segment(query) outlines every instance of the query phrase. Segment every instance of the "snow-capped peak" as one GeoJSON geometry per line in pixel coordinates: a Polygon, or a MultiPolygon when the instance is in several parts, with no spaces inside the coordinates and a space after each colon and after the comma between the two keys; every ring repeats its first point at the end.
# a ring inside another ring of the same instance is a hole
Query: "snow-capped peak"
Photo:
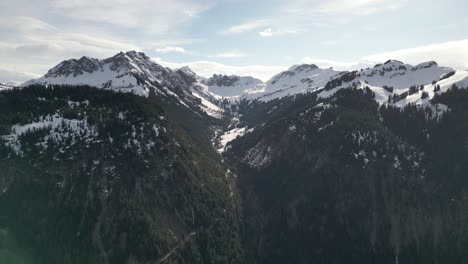
{"type": "Polygon", "coordinates": [[[295,65],[291,67],[288,71],[291,72],[297,72],[310,71],[320,68],[317,65],[313,64],[298,64],[300,65],[295,65]]]}
{"type": "Polygon", "coordinates": [[[323,69],[313,64],[302,64],[300,65],[294,65],[286,71],[280,73],[272,77],[266,84],[265,93],[261,95],[259,95],[261,100],[269,100],[286,96],[302,93],[317,91],[323,88],[330,80],[333,77],[340,73],[340,71],[335,71],[333,68],[323,69]]]}
{"type": "Polygon", "coordinates": [[[468,71],[456,71],[452,68],[439,66],[435,61],[424,62],[414,66],[409,64],[394,60],[390,60],[382,64],[378,64],[371,68],[357,72],[349,73],[342,75],[338,75],[327,85],[327,89],[319,93],[319,96],[324,97],[330,96],[340,89],[351,87],[368,88],[375,94],[375,100],[381,104],[389,103],[402,107],[409,103],[420,104],[427,103],[435,95],[437,88],[441,93],[447,90],[455,84],[466,87],[468,83],[468,71]]]}
{"type": "Polygon", "coordinates": [[[437,63],[433,61],[422,63],[414,66],[400,62],[401,61],[390,60],[383,64],[379,64],[372,68],[364,70],[360,75],[360,79],[373,86],[383,87],[385,85],[397,89],[408,88],[414,85],[422,85],[430,83],[434,81],[439,81],[441,76],[455,70],[447,67],[439,67],[437,63]]]}
{"type": "Polygon", "coordinates": [[[79,59],[74,59],[66,60],[62,62],[50,70],[48,72],[44,77],[51,78],[57,77],[59,76],[63,76],[67,77],[71,75],[74,77],[86,73],[91,73],[97,70],[101,67],[101,63],[98,59],[91,59],[91,58],[84,56],[79,59]]]}
{"type": "Polygon", "coordinates": [[[413,71],[421,69],[433,67],[437,67],[438,66],[437,62],[433,61],[427,61],[429,62],[424,62],[417,65],[412,68],[413,71]]]}
{"type": "Polygon", "coordinates": [[[197,74],[193,71],[192,70],[190,67],[187,66],[183,66],[185,67],[182,67],[175,70],[178,71],[182,72],[187,75],[192,76],[197,76],[197,74]]]}
{"type": "Polygon", "coordinates": [[[87,57],[82,57],[79,59],[71,59],[62,62],[50,70],[41,78],[29,81],[21,86],[27,86],[32,84],[51,85],[87,85],[103,89],[133,93],[143,96],[148,96],[152,90],[157,96],[164,96],[173,99],[175,103],[190,108],[194,110],[199,107],[210,115],[220,116],[221,110],[216,108],[214,96],[208,92],[207,88],[201,82],[202,78],[198,76],[187,67],[176,70],[171,70],[152,61],[145,53],[134,51],[127,52],[120,52],[112,57],[101,60],[87,57]],[[209,108],[209,112],[204,110],[209,108]]]}
{"type": "Polygon", "coordinates": [[[153,62],[143,52],[129,51],[125,53],[121,52],[112,57],[102,60],[91,58],[84,56],[79,59],[71,59],[62,62],[50,70],[41,78],[26,82],[23,86],[34,84],[42,84],[46,85],[51,84],[87,85],[105,89],[110,89],[125,92],[131,92],[139,95],[148,96],[150,91],[160,84],[160,78],[167,73],[167,69],[153,62]]]}
{"type": "Polygon", "coordinates": [[[262,91],[264,88],[264,83],[260,80],[253,77],[247,76],[243,76],[214,74],[212,77],[202,82],[208,87],[210,92],[216,95],[223,97],[235,97],[243,95],[262,91]]]}
{"type": "Polygon", "coordinates": [[[314,64],[302,64],[296,65],[274,76],[266,83],[254,77],[216,74],[209,78],[200,77],[188,67],[184,67],[174,70],[162,66],[156,63],[143,53],[135,51],[128,51],[119,53],[109,58],[101,60],[84,56],[78,59],[71,59],[62,62],[47,72],[43,77],[27,82],[23,86],[32,84],[87,85],[99,88],[132,93],[148,97],[151,91],[158,95],[175,98],[176,103],[189,107],[197,104],[209,114],[219,117],[223,110],[218,108],[218,98],[232,98],[235,102],[238,98],[253,99],[267,101],[296,94],[312,92],[317,93],[321,97],[329,97],[339,90],[347,87],[368,88],[375,94],[375,100],[382,104],[405,105],[410,102],[418,104],[430,100],[436,92],[443,92],[455,84],[465,88],[468,84],[468,71],[459,71],[446,67],[441,67],[434,60],[418,64],[414,66],[395,60],[389,60],[382,64],[378,64],[371,68],[353,72],[337,71],[332,68],[323,69],[314,64]]]}

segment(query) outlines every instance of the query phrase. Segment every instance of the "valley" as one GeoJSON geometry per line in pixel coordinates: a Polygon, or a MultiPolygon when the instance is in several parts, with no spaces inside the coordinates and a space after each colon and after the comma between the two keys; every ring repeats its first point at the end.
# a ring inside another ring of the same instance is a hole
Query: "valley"
{"type": "Polygon", "coordinates": [[[467,258],[468,234],[467,202],[468,140],[468,72],[441,66],[433,61],[412,65],[393,60],[362,70],[340,71],[311,64],[296,65],[264,82],[251,76],[218,75],[208,78],[200,77],[188,67],[172,69],[161,66],[141,52],[127,51],[103,60],[85,57],[63,61],[43,76],[18,86],[0,86],[0,241],[0,259],[35,259],[35,263],[366,263],[462,263],[467,258]]]}

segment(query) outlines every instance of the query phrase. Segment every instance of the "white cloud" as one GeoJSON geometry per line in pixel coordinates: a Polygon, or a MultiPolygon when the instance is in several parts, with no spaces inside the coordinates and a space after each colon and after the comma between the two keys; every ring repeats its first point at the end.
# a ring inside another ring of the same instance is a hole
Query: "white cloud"
{"type": "MultiPolygon", "coordinates": [[[[0,44],[0,62],[3,69],[23,73],[34,73],[33,75],[23,74],[21,76],[32,77],[38,74],[43,74],[49,69],[61,61],[66,59],[80,57],[84,55],[101,58],[113,55],[119,51],[134,49],[142,50],[137,46],[127,42],[96,35],[80,33],[74,33],[73,31],[63,30],[36,18],[28,17],[18,17],[4,18],[0,20],[0,29],[9,32],[15,32],[15,35],[5,35],[0,44]]],[[[12,74],[3,72],[2,76],[10,81],[12,74]]],[[[15,76],[13,79],[23,79],[15,76]]],[[[0,81],[6,81],[1,78],[0,81]]]]}
{"type": "Polygon", "coordinates": [[[371,67],[378,63],[382,63],[390,59],[400,60],[405,63],[413,64],[413,65],[428,61],[435,61],[442,66],[446,66],[461,70],[468,70],[468,39],[463,40],[454,41],[425,45],[413,48],[401,49],[387,52],[377,53],[365,56],[353,62],[344,62],[306,57],[301,60],[304,63],[311,63],[316,64],[321,67],[332,67],[341,70],[355,70],[357,69],[371,67]]]}
{"type": "Polygon", "coordinates": [[[180,46],[202,40],[183,35],[179,30],[188,21],[194,19],[203,12],[213,7],[216,2],[221,0],[95,0],[16,0],[14,1],[0,1],[0,31],[2,35],[0,42],[0,64],[10,69],[14,69],[20,72],[30,72],[41,75],[61,61],[67,59],[80,57],[84,55],[99,58],[109,57],[120,51],[150,49],[155,50],[173,46],[172,52],[191,53],[180,46]]]}
{"type": "Polygon", "coordinates": [[[171,34],[190,21],[197,18],[204,12],[214,7],[219,0],[16,0],[14,1],[0,1],[0,12],[2,17],[9,16],[33,16],[44,20],[53,19],[56,21],[64,21],[64,24],[83,27],[83,32],[92,31],[99,29],[110,29],[120,33],[124,30],[144,31],[145,33],[160,34],[171,34]]]}
{"type": "Polygon", "coordinates": [[[61,53],[75,53],[80,54],[86,51],[87,55],[98,55],[108,54],[109,51],[124,50],[138,47],[124,41],[116,40],[116,38],[107,38],[102,35],[98,36],[91,33],[75,33],[72,31],[62,30],[39,19],[30,17],[15,17],[7,19],[10,21],[5,23],[5,20],[0,21],[0,28],[9,31],[14,31],[16,34],[13,39],[3,41],[4,44],[16,47],[17,51],[21,52],[25,52],[29,55],[37,54],[36,56],[43,54],[49,57],[54,54],[61,53]]]}
{"type": "Polygon", "coordinates": [[[32,73],[26,72],[16,71],[14,68],[6,67],[0,65],[0,82],[3,83],[9,83],[18,84],[16,85],[23,83],[28,80],[40,77],[40,75],[32,73]]]}
{"type": "Polygon", "coordinates": [[[385,10],[399,8],[403,1],[387,0],[356,0],[352,1],[344,0],[336,0],[334,1],[329,1],[328,3],[321,7],[320,12],[332,14],[344,13],[345,12],[350,12],[353,14],[370,14],[381,11],[385,10]]]}
{"type": "Polygon", "coordinates": [[[283,24],[279,23],[279,20],[269,19],[258,19],[245,23],[233,26],[221,32],[221,34],[227,35],[232,34],[239,34],[253,31],[262,28],[266,28],[258,33],[261,37],[270,37],[274,35],[276,36],[280,35],[291,34],[297,33],[302,30],[296,27],[289,26],[289,24],[283,21],[283,24]]]}
{"type": "Polygon", "coordinates": [[[268,28],[263,31],[259,32],[259,35],[263,37],[269,37],[273,36],[273,30],[272,28],[268,28]]]}
{"type": "Polygon", "coordinates": [[[303,30],[293,29],[289,29],[285,28],[281,29],[274,29],[270,27],[270,28],[265,29],[265,30],[258,33],[261,37],[267,37],[280,36],[288,34],[294,34],[298,33],[303,30]]]}
{"type": "Polygon", "coordinates": [[[18,27],[20,31],[26,32],[49,31],[55,31],[59,30],[55,27],[43,21],[33,17],[21,16],[20,16],[16,18],[18,19],[10,20],[9,20],[14,26],[18,27]]]}
{"type": "Polygon", "coordinates": [[[236,66],[223,64],[211,61],[199,61],[180,63],[167,62],[159,58],[153,59],[158,63],[166,67],[174,69],[179,68],[184,66],[188,66],[195,72],[201,76],[206,77],[210,77],[214,74],[218,74],[246,76],[252,76],[260,79],[266,81],[279,72],[283,71],[287,69],[287,67],[280,66],[258,65],[236,66]]]}
{"type": "Polygon", "coordinates": [[[463,39],[465,40],[452,41],[434,44],[419,46],[419,47],[403,49],[387,52],[372,54],[364,57],[363,60],[374,61],[385,61],[389,59],[396,59],[408,63],[416,64],[421,62],[433,60],[444,66],[449,66],[458,69],[468,69],[468,39],[463,39]]]}
{"type": "Polygon", "coordinates": [[[325,1],[321,4],[314,5],[310,5],[310,1],[306,0],[291,0],[285,8],[286,13],[296,14],[297,15],[324,16],[328,16],[343,15],[347,16],[360,15],[369,15],[378,12],[400,8],[405,5],[408,0],[355,0],[351,1],[347,0],[335,0],[325,1]]]}
{"type": "Polygon", "coordinates": [[[220,53],[215,56],[215,57],[220,58],[240,58],[245,56],[245,54],[236,52],[226,52],[224,53],[220,53]]]}
{"type": "Polygon", "coordinates": [[[372,14],[374,13],[392,10],[399,8],[405,5],[408,0],[337,0],[323,1],[312,4],[310,0],[291,0],[283,2],[286,4],[281,5],[273,11],[271,17],[260,19],[255,19],[241,24],[235,25],[221,32],[223,34],[237,34],[249,32],[263,28],[264,29],[258,32],[259,36],[264,37],[280,36],[290,34],[294,34],[308,31],[312,28],[325,27],[330,27],[336,25],[348,24],[352,17],[372,14]]]}
{"type": "Polygon", "coordinates": [[[233,26],[221,32],[223,34],[227,34],[225,35],[232,34],[238,34],[252,31],[261,27],[268,25],[269,21],[262,19],[258,19],[260,20],[256,20],[236,25],[233,26]]]}
{"type": "Polygon", "coordinates": [[[51,0],[50,5],[52,10],[59,14],[76,20],[113,25],[123,28],[143,28],[148,31],[153,33],[160,34],[168,33],[182,24],[197,16],[201,13],[215,6],[216,0],[116,0],[82,0],[78,1],[64,0],[51,0]]]}
{"type": "Polygon", "coordinates": [[[404,6],[408,0],[337,0],[323,1],[311,4],[311,0],[290,0],[284,2],[284,4],[275,10],[269,18],[258,20],[254,20],[250,22],[232,27],[225,32],[234,33],[241,33],[250,31],[261,28],[266,28],[262,31],[258,32],[261,37],[269,37],[306,32],[314,28],[327,28],[345,25],[349,24],[354,17],[398,9],[404,6]]]}
{"type": "Polygon", "coordinates": [[[160,48],[156,49],[156,52],[161,53],[187,53],[187,52],[183,47],[179,47],[167,46],[168,47],[160,48]]]}
{"type": "Polygon", "coordinates": [[[338,70],[348,71],[360,69],[374,66],[377,63],[373,62],[362,61],[352,62],[343,62],[325,59],[321,59],[308,57],[306,57],[301,60],[302,63],[310,64],[314,64],[322,68],[329,68],[331,67],[338,70]]]}

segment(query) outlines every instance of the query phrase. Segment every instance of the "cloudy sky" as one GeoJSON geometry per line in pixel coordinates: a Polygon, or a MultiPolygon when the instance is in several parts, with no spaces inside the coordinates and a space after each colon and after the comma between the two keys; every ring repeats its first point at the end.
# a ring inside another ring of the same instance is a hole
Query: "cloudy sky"
{"type": "Polygon", "coordinates": [[[133,0],[1,0],[0,8],[0,82],[21,82],[41,75],[64,59],[78,58],[84,55],[100,58],[106,58],[120,51],[133,50],[142,51],[158,62],[169,67],[189,66],[198,73],[205,76],[215,73],[250,75],[266,80],[274,74],[294,64],[303,63],[314,63],[320,66],[332,66],[339,69],[353,69],[389,59],[398,59],[408,63],[415,63],[431,60],[460,69],[468,69],[468,2],[464,0],[330,0],[133,0]]]}

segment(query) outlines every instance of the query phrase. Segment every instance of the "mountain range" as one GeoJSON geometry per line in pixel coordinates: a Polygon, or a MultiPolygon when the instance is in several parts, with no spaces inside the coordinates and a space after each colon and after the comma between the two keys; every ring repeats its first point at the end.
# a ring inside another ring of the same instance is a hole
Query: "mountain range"
{"type": "MultiPolygon", "coordinates": [[[[295,65],[286,71],[279,73],[266,82],[249,76],[229,76],[216,74],[209,78],[200,77],[189,68],[185,67],[174,70],[160,66],[141,52],[131,51],[125,53],[121,52],[113,57],[101,60],[85,57],[65,61],[53,68],[41,78],[26,82],[23,86],[34,84],[53,84],[84,85],[147,96],[152,90],[157,94],[173,97],[183,104],[194,97],[205,99],[216,105],[216,99],[224,98],[231,99],[246,99],[267,101],[292,95],[313,92],[319,92],[320,97],[327,97],[343,88],[354,87],[363,88],[368,87],[376,94],[375,99],[381,104],[388,103],[389,96],[404,95],[413,86],[422,87],[430,94],[426,101],[430,100],[434,95],[433,88],[439,84],[442,93],[453,85],[466,86],[468,82],[468,71],[457,71],[448,67],[439,66],[435,61],[425,62],[414,66],[394,60],[390,60],[374,67],[351,72],[334,70],[333,68],[323,69],[313,64],[295,65]],[[183,94],[179,96],[177,89],[181,87],[185,88],[183,94]]],[[[409,103],[422,104],[421,93],[412,94],[392,103],[399,106],[404,106],[409,103]]],[[[223,111],[202,99],[202,106],[215,112],[223,111]]]]}
{"type": "Polygon", "coordinates": [[[0,262],[12,263],[350,263],[463,263],[467,259],[468,235],[468,180],[466,176],[468,169],[468,72],[441,66],[432,61],[413,65],[394,60],[356,71],[338,71],[332,68],[323,69],[313,64],[296,65],[264,82],[253,77],[216,74],[209,78],[199,76],[189,68],[171,69],[158,65],[142,52],[128,51],[103,60],[85,57],[63,61],[40,78],[26,82],[18,87],[0,84],[0,207],[0,262]]]}

